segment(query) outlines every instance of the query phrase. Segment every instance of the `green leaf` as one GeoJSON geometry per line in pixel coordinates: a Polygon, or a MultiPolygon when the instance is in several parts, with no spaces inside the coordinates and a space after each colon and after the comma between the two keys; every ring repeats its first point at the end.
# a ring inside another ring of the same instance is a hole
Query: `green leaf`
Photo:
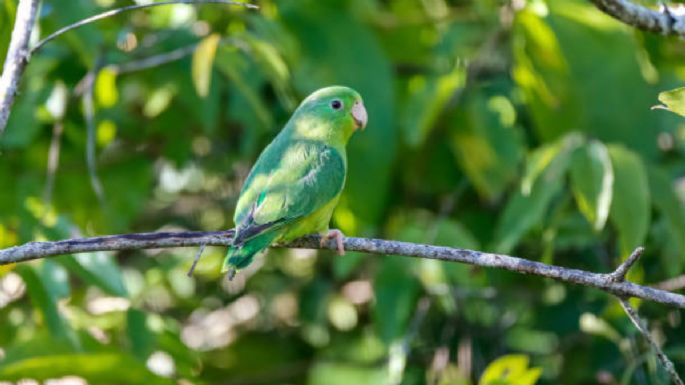
{"type": "Polygon", "coordinates": [[[200,42],[196,50],[194,51],[192,61],[192,78],[197,94],[202,97],[206,97],[208,94],[211,81],[212,70],[217,48],[221,38],[219,34],[211,34],[200,42]]]}
{"type": "Polygon", "coordinates": [[[610,145],[609,151],[615,175],[614,188],[615,193],[612,202],[609,217],[618,234],[621,255],[627,256],[638,246],[642,245],[646,237],[650,222],[650,201],[649,184],[646,170],[642,160],[637,154],[620,145],[610,145]]]}
{"type": "Polygon", "coordinates": [[[497,200],[518,174],[519,164],[523,157],[523,144],[521,136],[517,129],[513,127],[511,119],[502,119],[501,112],[502,102],[507,103],[507,99],[499,95],[488,98],[481,92],[465,96],[460,108],[456,113],[452,125],[452,137],[451,144],[455,155],[465,173],[480,195],[485,199],[491,201],[497,200]]]}
{"type": "Polygon", "coordinates": [[[454,94],[455,90],[465,84],[465,67],[457,67],[452,71],[442,76],[432,76],[416,75],[408,81],[408,95],[403,105],[400,124],[402,125],[405,140],[410,146],[415,148],[421,146],[430,132],[436,125],[436,121],[439,115],[443,111],[446,104],[454,94]]]}
{"type": "Polygon", "coordinates": [[[685,255],[685,213],[683,205],[676,195],[672,181],[668,174],[661,170],[655,167],[649,167],[648,171],[649,185],[652,202],[656,209],[666,220],[666,224],[669,238],[668,247],[660,253],[662,260],[661,266],[666,270],[669,276],[675,276],[682,273],[683,267],[683,255],[685,255]]]}
{"type": "Polygon", "coordinates": [[[132,352],[139,360],[144,361],[147,359],[152,352],[154,347],[155,337],[147,327],[147,318],[146,313],[137,309],[131,308],[127,310],[126,319],[126,330],[132,352]]]}
{"type": "MultiPolygon", "coordinates": [[[[117,296],[126,297],[128,294],[124,285],[122,273],[111,254],[106,252],[91,252],[57,257],[56,261],[67,267],[70,271],[80,276],[84,281],[97,286],[108,293],[117,296]]],[[[45,230],[54,239],[62,239],[69,238],[78,228],[66,217],[60,216],[54,224],[45,230]]]]}
{"type": "Polygon", "coordinates": [[[388,384],[387,378],[388,374],[385,368],[357,365],[341,362],[327,362],[324,361],[315,363],[309,371],[307,385],[346,385],[350,384],[363,385],[381,385],[388,384]]]}
{"type": "Polygon", "coordinates": [[[585,146],[579,148],[573,155],[570,169],[571,185],[575,199],[581,212],[593,226],[596,231],[603,229],[607,220],[613,195],[614,174],[608,151],[603,143],[593,140],[585,146]]]}
{"type": "Polygon", "coordinates": [[[173,380],[160,377],[150,372],[143,364],[131,357],[118,353],[96,353],[50,355],[28,358],[0,366],[0,378],[7,381],[16,381],[26,378],[34,379],[39,381],[73,375],[81,377],[92,383],[103,384],[123,384],[137,385],[141,384],[162,385],[172,385],[177,383],[173,380]]]}
{"type": "Polygon", "coordinates": [[[528,356],[522,355],[512,355],[514,354],[501,357],[490,363],[479,380],[478,385],[534,385],[537,381],[542,373],[541,368],[528,368],[529,360],[528,356]]]}
{"type": "Polygon", "coordinates": [[[410,317],[414,311],[415,303],[420,287],[412,272],[415,261],[407,260],[401,257],[389,256],[384,259],[380,268],[374,279],[374,289],[376,304],[373,310],[373,314],[378,333],[382,340],[389,345],[397,338],[404,335],[410,317]]]}
{"type": "Polygon", "coordinates": [[[675,113],[682,116],[685,116],[685,87],[681,87],[676,89],[659,93],[658,98],[660,102],[664,103],[666,109],[675,113]]]}
{"type": "Polygon", "coordinates": [[[496,252],[509,253],[518,243],[521,238],[532,228],[541,224],[545,214],[553,198],[562,191],[564,177],[570,162],[571,155],[579,143],[579,138],[573,134],[563,138],[555,143],[543,146],[532,153],[527,164],[527,175],[522,182],[522,188],[509,199],[495,229],[494,244],[493,248],[496,252]],[[527,183],[533,184],[527,188],[527,183]],[[539,175],[534,177],[530,175],[539,175]]]}
{"type": "MultiPolygon", "coordinates": [[[[258,122],[265,130],[273,127],[273,120],[270,112],[268,108],[252,86],[244,78],[245,72],[239,69],[247,64],[238,55],[235,51],[227,47],[225,48],[221,47],[218,51],[216,58],[216,63],[218,70],[226,76],[243,98],[254,114],[258,122]]],[[[243,110],[242,114],[246,113],[243,110]]]]}
{"type": "Polygon", "coordinates": [[[83,253],[66,256],[60,258],[60,262],[62,262],[73,272],[77,274],[85,281],[99,287],[106,292],[113,295],[123,297],[129,296],[124,285],[122,273],[112,256],[106,252],[94,252],[92,253],[83,253]]]}
{"type": "Polygon", "coordinates": [[[59,339],[66,340],[73,346],[79,345],[67,321],[59,311],[57,302],[62,298],[67,297],[70,292],[68,281],[68,276],[64,268],[52,261],[48,260],[43,260],[38,266],[32,265],[24,265],[18,266],[17,271],[25,282],[29,296],[34,306],[40,310],[43,320],[51,335],[59,339]]]}

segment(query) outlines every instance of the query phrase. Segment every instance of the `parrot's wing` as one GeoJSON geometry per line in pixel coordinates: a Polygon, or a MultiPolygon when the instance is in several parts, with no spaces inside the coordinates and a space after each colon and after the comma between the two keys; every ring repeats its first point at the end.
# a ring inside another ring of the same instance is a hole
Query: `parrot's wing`
{"type": "Polygon", "coordinates": [[[323,144],[307,142],[292,143],[280,151],[268,151],[260,158],[247,179],[238,203],[235,217],[237,232],[234,244],[241,244],[247,240],[268,231],[278,230],[287,224],[307,216],[325,205],[338,196],[342,190],[344,184],[346,171],[345,161],[337,150],[323,144]]]}

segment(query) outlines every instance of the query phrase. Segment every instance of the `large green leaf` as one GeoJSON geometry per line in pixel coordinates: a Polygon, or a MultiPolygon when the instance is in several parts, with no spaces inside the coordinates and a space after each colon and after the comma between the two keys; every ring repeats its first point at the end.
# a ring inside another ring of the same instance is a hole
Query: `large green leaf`
{"type": "Polygon", "coordinates": [[[660,254],[663,267],[667,272],[669,276],[675,276],[682,273],[685,254],[685,213],[682,202],[678,198],[675,193],[674,186],[668,174],[656,167],[648,167],[649,189],[653,205],[666,220],[668,235],[668,246],[660,254]]]}
{"type": "Polygon", "coordinates": [[[69,343],[74,347],[78,347],[78,342],[75,335],[70,327],[68,322],[61,313],[58,307],[58,301],[63,298],[67,297],[70,293],[68,280],[68,276],[64,268],[49,260],[44,260],[37,266],[33,266],[25,265],[19,266],[17,270],[26,284],[27,291],[33,304],[41,313],[44,322],[52,336],[69,343]]]}
{"type": "Polygon", "coordinates": [[[412,266],[416,261],[407,260],[406,258],[389,256],[384,259],[379,270],[374,279],[374,290],[376,302],[373,310],[373,314],[379,336],[388,345],[405,333],[410,317],[413,313],[420,286],[412,273],[412,266]]]}
{"type": "Polygon", "coordinates": [[[120,353],[84,353],[74,354],[47,355],[24,359],[0,366],[0,376],[3,380],[16,381],[27,378],[35,379],[39,381],[53,378],[58,378],[66,376],[80,376],[92,384],[124,384],[137,385],[141,384],[164,385],[172,385],[177,383],[173,380],[160,377],[150,372],[144,365],[133,358],[120,353]]]}
{"type": "Polygon", "coordinates": [[[94,252],[90,253],[83,253],[66,256],[60,258],[60,262],[64,263],[71,271],[77,274],[88,283],[98,286],[106,292],[113,295],[124,297],[128,296],[127,290],[124,284],[121,271],[114,258],[110,253],[104,252],[94,252]]]}
{"type": "Polygon", "coordinates": [[[155,337],[149,329],[147,325],[147,317],[146,313],[138,309],[130,308],[126,314],[126,330],[132,352],[139,360],[143,361],[148,358],[152,352],[154,347],[155,337]]]}
{"type": "Polygon", "coordinates": [[[464,87],[466,68],[458,67],[446,74],[438,76],[427,76],[417,75],[408,82],[408,94],[401,110],[400,122],[402,126],[405,142],[412,147],[418,147],[423,144],[430,131],[436,127],[436,120],[443,111],[447,103],[459,87],[464,87]]]}
{"type": "Polygon", "coordinates": [[[573,155],[570,169],[571,185],[575,199],[581,212],[598,232],[603,228],[607,220],[614,191],[613,189],[614,177],[613,170],[607,147],[599,141],[592,140],[584,146],[579,148],[573,155]]]}
{"type": "Polygon", "coordinates": [[[513,124],[515,118],[511,104],[506,98],[500,95],[489,97],[479,91],[465,96],[454,117],[452,124],[452,138],[451,142],[455,155],[465,173],[478,192],[484,199],[492,201],[498,199],[505,189],[517,175],[519,163],[522,159],[523,151],[523,145],[520,133],[513,124]]]}
{"type": "Polygon", "coordinates": [[[492,249],[497,252],[508,253],[515,247],[523,236],[533,227],[541,225],[547,210],[554,197],[562,191],[563,181],[573,152],[579,143],[579,138],[573,134],[550,144],[540,147],[530,155],[526,168],[527,172],[520,190],[516,191],[506,204],[504,211],[499,219],[495,230],[494,243],[492,249]]]}
{"type": "Polygon", "coordinates": [[[609,149],[615,177],[614,186],[615,193],[612,202],[609,217],[618,234],[621,255],[626,256],[632,252],[636,247],[643,245],[650,223],[650,199],[649,184],[645,167],[640,156],[625,147],[618,145],[610,145],[609,149]]]}

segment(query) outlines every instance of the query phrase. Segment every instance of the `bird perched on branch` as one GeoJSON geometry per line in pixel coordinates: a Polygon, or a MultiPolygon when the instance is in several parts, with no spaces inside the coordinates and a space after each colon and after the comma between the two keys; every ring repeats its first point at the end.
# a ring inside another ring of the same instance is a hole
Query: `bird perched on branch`
{"type": "Polygon", "coordinates": [[[226,272],[230,281],[236,272],[250,264],[254,255],[275,242],[292,240],[310,233],[320,233],[322,245],[332,238],[336,239],[338,254],[344,254],[343,235],[339,230],[329,230],[329,222],[345,183],[347,168],[346,145],[354,132],[365,127],[367,123],[367,113],[360,95],[352,89],[340,85],[320,89],[307,97],[299,106],[283,129],[262,152],[243,185],[234,215],[236,230],[233,243],[229,248],[223,264],[222,272],[226,272]]]}

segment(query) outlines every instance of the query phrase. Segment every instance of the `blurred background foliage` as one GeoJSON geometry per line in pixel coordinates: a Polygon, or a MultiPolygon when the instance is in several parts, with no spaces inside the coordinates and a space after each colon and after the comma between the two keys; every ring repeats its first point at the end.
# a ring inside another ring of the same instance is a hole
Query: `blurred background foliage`
{"type": "MultiPolygon", "coordinates": [[[[229,228],[240,184],[255,159],[307,93],[330,84],[351,85],[363,94],[370,117],[368,129],[351,139],[348,185],[332,222],[345,233],[509,253],[536,260],[600,272],[611,271],[635,246],[646,245],[647,253],[628,278],[647,285],[685,273],[685,182],[685,124],[680,116],[654,109],[659,92],[675,88],[685,81],[685,47],[680,40],[636,31],[607,17],[585,1],[307,0],[259,1],[260,11],[218,5],[158,7],[117,16],[63,35],[32,56],[6,132],[0,139],[0,248],[34,240],[53,240],[76,236],[171,229],[216,230],[229,228]]],[[[193,278],[186,277],[195,249],[179,249],[69,255],[0,269],[0,381],[38,380],[53,384],[516,384],[665,384],[668,379],[614,299],[601,292],[522,275],[436,261],[350,253],[341,259],[328,252],[271,250],[230,284],[221,280],[219,266],[224,249],[208,247],[193,278]]],[[[99,11],[134,3],[121,0],[45,1],[40,12],[36,38],[99,11]]],[[[641,310],[681,372],[685,371],[685,326],[678,310],[641,302],[641,310]]],[[[6,51],[17,0],[0,1],[0,56],[6,51]]]]}

